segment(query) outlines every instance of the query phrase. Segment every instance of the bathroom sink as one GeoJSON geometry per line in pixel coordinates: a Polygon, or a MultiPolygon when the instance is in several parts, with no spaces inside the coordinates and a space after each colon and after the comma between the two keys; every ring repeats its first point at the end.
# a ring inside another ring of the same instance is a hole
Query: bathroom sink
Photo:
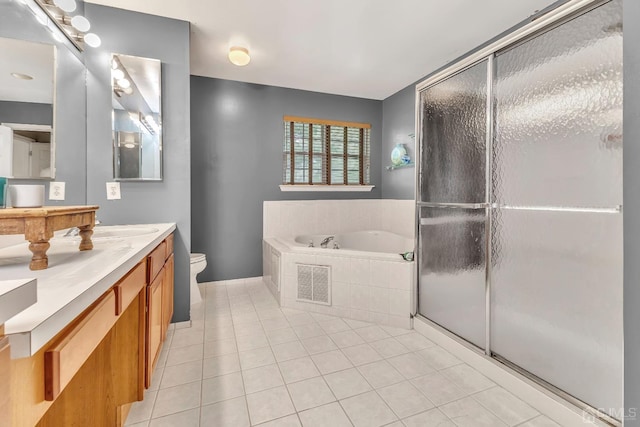
{"type": "Polygon", "coordinates": [[[101,227],[99,226],[94,228],[94,232],[92,236],[92,240],[125,238],[132,237],[136,237],[154,233],[155,233],[159,230],[156,228],[145,226],[115,226],[101,227]]]}

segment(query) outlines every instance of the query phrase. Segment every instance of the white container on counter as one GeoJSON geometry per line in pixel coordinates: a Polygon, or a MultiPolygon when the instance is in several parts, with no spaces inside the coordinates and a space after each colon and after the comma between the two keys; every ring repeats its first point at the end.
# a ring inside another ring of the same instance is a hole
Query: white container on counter
{"type": "Polygon", "coordinates": [[[45,189],[44,185],[10,185],[8,189],[11,206],[18,208],[29,208],[40,207],[44,205],[44,199],[45,189]]]}

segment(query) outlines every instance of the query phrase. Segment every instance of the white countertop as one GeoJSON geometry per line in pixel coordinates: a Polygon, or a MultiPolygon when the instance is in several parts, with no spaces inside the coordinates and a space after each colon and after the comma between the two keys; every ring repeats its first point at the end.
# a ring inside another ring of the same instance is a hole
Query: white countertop
{"type": "Polygon", "coordinates": [[[47,253],[49,260],[49,268],[35,272],[28,269],[31,256],[27,242],[0,248],[0,281],[11,280],[37,279],[37,303],[13,317],[5,323],[5,333],[10,339],[12,358],[28,357],[34,354],[111,287],[146,255],[175,230],[175,223],[125,226],[98,226],[93,237],[94,249],[89,251],[78,251],[80,237],[63,237],[64,231],[57,233],[50,241],[51,246],[47,253]],[[135,236],[135,229],[144,229],[145,234],[135,236]]]}
{"type": "Polygon", "coordinates": [[[17,314],[36,303],[37,299],[37,279],[29,278],[31,279],[24,279],[0,281],[0,324],[2,324],[17,314]]]}

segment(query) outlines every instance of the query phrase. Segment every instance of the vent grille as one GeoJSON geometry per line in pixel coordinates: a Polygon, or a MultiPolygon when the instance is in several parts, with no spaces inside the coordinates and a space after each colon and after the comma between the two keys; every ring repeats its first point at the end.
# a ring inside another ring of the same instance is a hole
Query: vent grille
{"type": "Polygon", "coordinates": [[[329,266],[308,265],[298,264],[298,288],[298,300],[317,303],[321,304],[330,305],[330,281],[329,266]]]}

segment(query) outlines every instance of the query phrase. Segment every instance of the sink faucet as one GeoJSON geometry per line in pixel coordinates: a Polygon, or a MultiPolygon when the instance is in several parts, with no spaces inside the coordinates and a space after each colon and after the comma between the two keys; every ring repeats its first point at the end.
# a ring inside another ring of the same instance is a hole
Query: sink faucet
{"type": "Polygon", "coordinates": [[[322,240],[320,244],[321,248],[327,248],[328,243],[333,240],[335,236],[329,236],[322,240]]]}

